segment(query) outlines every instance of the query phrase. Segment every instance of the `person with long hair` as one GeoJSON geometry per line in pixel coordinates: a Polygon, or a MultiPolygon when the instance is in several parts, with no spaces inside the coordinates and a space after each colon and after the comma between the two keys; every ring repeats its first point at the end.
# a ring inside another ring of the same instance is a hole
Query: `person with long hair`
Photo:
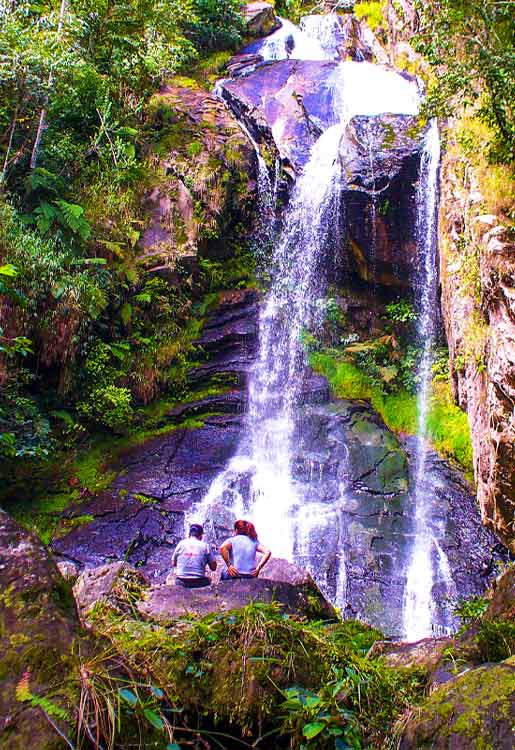
{"type": "Polygon", "coordinates": [[[234,525],[234,531],[233,536],[224,541],[220,548],[220,553],[227,567],[222,573],[221,580],[233,580],[239,578],[256,578],[271,556],[271,551],[260,544],[255,527],[251,522],[243,520],[237,520],[234,525]],[[257,563],[258,554],[262,556],[257,563]]]}

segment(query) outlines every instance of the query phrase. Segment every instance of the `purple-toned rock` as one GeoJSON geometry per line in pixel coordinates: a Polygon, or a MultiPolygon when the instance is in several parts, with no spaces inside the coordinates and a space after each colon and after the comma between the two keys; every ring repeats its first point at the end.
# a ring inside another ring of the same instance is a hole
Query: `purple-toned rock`
{"type": "Polygon", "coordinates": [[[246,4],[243,8],[242,13],[246,23],[247,31],[251,36],[265,36],[271,33],[280,27],[280,22],[275,15],[275,11],[273,5],[269,3],[259,1],[246,4]]]}

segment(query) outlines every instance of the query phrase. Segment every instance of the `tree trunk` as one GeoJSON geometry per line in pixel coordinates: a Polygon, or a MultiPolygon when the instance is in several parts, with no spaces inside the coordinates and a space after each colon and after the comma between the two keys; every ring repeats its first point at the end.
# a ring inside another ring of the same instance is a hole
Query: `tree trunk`
{"type": "Polygon", "coordinates": [[[0,177],[0,187],[5,182],[10,154],[12,146],[14,132],[16,127],[18,117],[19,107],[19,100],[16,105],[11,124],[9,139],[6,152],[2,173],[0,177]]]}
{"type": "MultiPolygon", "coordinates": [[[[41,110],[37,132],[32,151],[30,162],[30,169],[32,170],[36,169],[38,156],[44,130],[46,126],[46,119],[50,90],[52,86],[54,77],[52,68],[51,68],[48,79],[48,92],[45,98],[45,102],[41,110]]],[[[57,40],[60,37],[62,29],[64,16],[67,4],[67,0],[61,0],[59,19],[57,30],[57,40]]]]}

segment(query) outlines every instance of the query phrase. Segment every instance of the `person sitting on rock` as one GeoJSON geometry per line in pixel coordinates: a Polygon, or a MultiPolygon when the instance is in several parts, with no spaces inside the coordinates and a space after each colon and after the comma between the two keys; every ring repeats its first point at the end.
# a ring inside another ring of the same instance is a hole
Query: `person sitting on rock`
{"type": "Polygon", "coordinates": [[[252,523],[244,520],[237,520],[234,525],[234,532],[233,536],[224,541],[220,548],[220,553],[228,568],[222,572],[221,580],[232,580],[240,578],[256,578],[271,556],[271,551],[259,543],[256,530],[252,523]],[[258,552],[262,556],[257,565],[256,561],[258,552]]]}
{"type": "Polygon", "coordinates": [[[204,531],[202,525],[194,523],[189,527],[189,538],[180,541],[176,547],[172,559],[172,564],[176,572],[175,583],[186,588],[197,588],[210,585],[211,580],[206,574],[206,565],[214,572],[217,566],[214,554],[208,544],[202,541],[204,531]]]}

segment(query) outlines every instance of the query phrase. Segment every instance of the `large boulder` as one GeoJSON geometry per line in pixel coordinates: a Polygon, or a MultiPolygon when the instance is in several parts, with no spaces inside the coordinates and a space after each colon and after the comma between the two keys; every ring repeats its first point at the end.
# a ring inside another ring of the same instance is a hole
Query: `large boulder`
{"type": "Polygon", "coordinates": [[[280,21],[275,15],[275,11],[273,5],[268,2],[257,1],[246,4],[243,8],[242,13],[246,23],[247,32],[251,36],[265,36],[280,28],[280,21]]]}
{"type": "MultiPolygon", "coordinates": [[[[146,618],[160,622],[171,622],[187,615],[193,615],[201,617],[213,612],[224,612],[244,607],[254,602],[278,602],[285,613],[312,619],[331,619],[336,617],[335,610],[323,595],[307,572],[296,568],[295,573],[291,569],[297,566],[289,566],[288,577],[295,582],[281,580],[276,576],[280,574],[276,563],[274,580],[268,578],[268,573],[266,568],[260,578],[248,580],[240,579],[229,581],[220,580],[216,585],[200,589],[186,589],[173,585],[164,585],[152,587],[147,596],[138,605],[139,612],[146,618]]],[[[280,561],[288,566],[287,561],[280,561]]]]}
{"type": "MultiPolygon", "coordinates": [[[[73,652],[73,645],[79,636],[79,624],[74,604],[68,588],[41,542],[22,528],[0,509],[0,747],[10,750],[26,750],[29,746],[41,750],[62,750],[66,745],[38,705],[38,699],[45,698],[54,705],[56,713],[66,707],[66,690],[61,689],[64,684],[70,682],[70,677],[78,675],[76,657],[73,652]]],[[[66,735],[70,730],[64,712],[56,722],[66,735]]]]}
{"type": "Polygon", "coordinates": [[[513,719],[515,712],[515,656],[505,661],[495,665],[485,665],[469,671],[457,678],[437,688],[422,706],[413,710],[404,723],[404,729],[399,745],[400,750],[450,750],[484,750],[488,748],[499,750],[514,750],[513,719]]]}

